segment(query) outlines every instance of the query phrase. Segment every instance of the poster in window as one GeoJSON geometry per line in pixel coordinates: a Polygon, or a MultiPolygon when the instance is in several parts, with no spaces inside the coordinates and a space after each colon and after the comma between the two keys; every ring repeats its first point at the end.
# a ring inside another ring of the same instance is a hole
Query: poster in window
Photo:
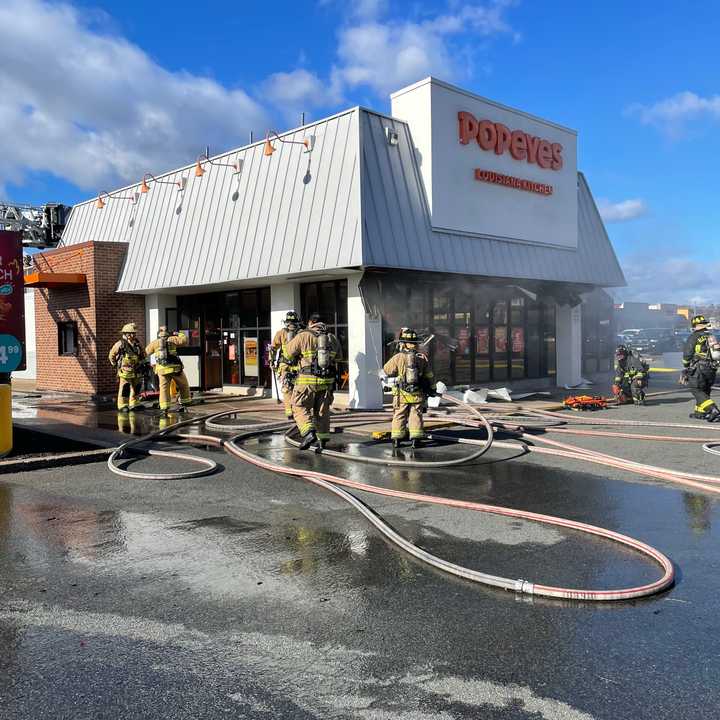
{"type": "Polygon", "coordinates": [[[243,342],[244,358],[244,375],[249,376],[258,377],[258,339],[255,337],[246,337],[243,342]]]}
{"type": "Polygon", "coordinates": [[[489,328],[487,327],[476,328],[476,353],[479,355],[487,355],[489,352],[489,328]]]}
{"type": "Polygon", "coordinates": [[[495,353],[505,353],[507,350],[507,327],[495,327],[495,353]]]}
{"type": "Polygon", "coordinates": [[[512,354],[524,354],[525,347],[524,336],[524,328],[513,328],[511,337],[512,349],[512,354]]]}
{"type": "Polygon", "coordinates": [[[461,327],[458,331],[458,338],[457,353],[460,355],[465,356],[470,354],[470,335],[468,327],[461,327]]]}

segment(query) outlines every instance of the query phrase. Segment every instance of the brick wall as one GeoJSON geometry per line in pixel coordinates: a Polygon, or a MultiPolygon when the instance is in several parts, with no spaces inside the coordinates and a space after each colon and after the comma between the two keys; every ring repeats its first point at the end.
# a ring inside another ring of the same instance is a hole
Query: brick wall
{"type": "Polygon", "coordinates": [[[145,340],[145,304],[143,296],[114,293],[127,250],[127,243],[103,242],[89,242],[36,255],[34,259],[39,272],[84,273],[87,279],[87,286],[36,290],[37,388],[43,390],[69,391],[99,395],[115,392],[117,382],[115,373],[107,361],[107,355],[112,345],[120,336],[120,329],[126,322],[136,322],[140,342],[145,340]],[[78,347],[76,356],[59,356],[58,322],[75,321],[78,329],[78,347]]]}

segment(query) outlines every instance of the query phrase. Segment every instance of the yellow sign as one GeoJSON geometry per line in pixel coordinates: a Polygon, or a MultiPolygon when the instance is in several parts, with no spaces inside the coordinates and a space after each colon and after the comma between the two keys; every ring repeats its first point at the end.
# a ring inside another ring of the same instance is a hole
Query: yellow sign
{"type": "Polygon", "coordinates": [[[246,337],[243,342],[244,358],[244,374],[247,376],[251,376],[258,377],[259,373],[258,350],[258,339],[246,337]]]}

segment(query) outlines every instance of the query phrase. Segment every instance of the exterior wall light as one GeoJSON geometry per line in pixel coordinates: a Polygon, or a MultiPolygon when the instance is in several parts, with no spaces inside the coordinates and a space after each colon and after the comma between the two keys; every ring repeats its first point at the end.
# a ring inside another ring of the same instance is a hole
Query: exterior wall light
{"type": "Polygon", "coordinates": [[[233,168],[235,174],[240,173],[243,166],[243,160],[238,156],[235,163],[225,163],[214,161],[209,158],[209,150],[206,150],[205,154],[199,155],[196,161],[195,174],[196,177],[201,177],[206,173],[203,167],[203,164],[207,163],[214,166],[220,166],[233,168]]]}
{"type": "Polygon", "coordinates": [[[391,146],[397,146],[399,143],[399,133],[394,129],[390,127],[386,126],[385,128],[385,132],[388,144],[391,146]]]}
{"type": "Polygon", "coordinates": [[[273,136],[280,142],[284,144],[295,144],[304,146],[306,154],[312,152],[315,142],[315,135],[306,136],[302,141],[285,140],[279,136],[275,130],[267,130],[263,154],[268,157],[272,155],[275,151],[275,149],[271,142],[270,137],[273,136]]]}
{"type": "Polygon", "coordinates": [[[148,176],[154,183],[173,185],[177,187],[179,192],[182,192],[185,188],[187,181],[187,177],[181,177],[179,181],[174,181],[158,180],[153,174],[148,172],[143,176],[140,191],[142,194],[147,193],[150,189],[147,182],[148,176]]]}
{"type": "Polygon", "coordinates": [[[104,195],[107,199],[120,200],[130,200],[132,204],[136,204],[139,198],[139,194],[140,193],[136,192],[129,196],[112,195],[106,192],[101,192],[98,196],[95,205],[96,209],[102,209],[106,206],[106,201],[103,201],[102,196],[104,195]]]}

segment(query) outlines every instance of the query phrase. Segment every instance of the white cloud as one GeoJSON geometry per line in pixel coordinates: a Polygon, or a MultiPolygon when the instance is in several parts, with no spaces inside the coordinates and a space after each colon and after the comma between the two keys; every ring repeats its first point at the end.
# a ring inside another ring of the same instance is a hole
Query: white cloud
{"type": "Polygon", "coordinates": [[[617,294],[622,300],[648,302],[667,302],[697,304],[707,304],[720,302],[717,279],[720,275],[720,262],[713,260],[706,261],[685,257],[656,255],[651,253],[640,255],[627,256],[622,259],[622,267],[628,284],[628,288],[618,289],[617,294]]]}
{"type": "Polygon", "coordinates": [[[509,0],[498,0],[484,4],[468,4],[450,13],[442,14],[416,22],[390,18],[382,22],[376,19],[348,25],[340,31],[338,46],[338,63],[332,75],[347,88],[369,87],[382,96],[431,74],[451,80],[467,76],[467,48],[478,39],[500,34],[510,34],[516,41],[519,37],[505,20],[505,11],[514,3],[509,0]]]}
{"type": "Polygon", "coordinates": [[[38,0],[5,0],[0,5],[0,27],[6,28],[0,46],[0,168],[0,187],[7,182],[21,183],[27,171],[50,172],[86,189],[98,190],[138,178],[147,170],[157,171],[190,161],[208,144],[217,149],[246,141],[249,129],[264,130],[268,124],[266,111],[243,90],[229,90],[213,80],[183,72],[169,72],[152,60],[143,50],[119,37],[100,34],[85,24],[79,12],[68,4],[52,4],[38,0]]]}
{"type": "Polygon", "coordinates": [[[641,123],[658,127],[669,135],[674,136],[680,135],[687,121],[703,117],[720,120],[720,95],[703,97],[689,91],[684,91],[650,105],[645,105],[637,103],[627,109],[628,114],[637,116],[641,123]]]}
{"type": "Polygon", "coordinates": [[[262,89],[264,97],[280,109],[287,118],[296,118],[301,111],[335,105],[342,101],[342,94],[337,83],[324,81],[317,75],[303,68],[299,68],[289,72],[281,72],[271,75],[264,83],[262,89]]]}
{"type": "Polygon", "coordinates": [[[604,222],[623,222],[637,218],[646,214],[648,209],[646,203],[641,199],[630,199],[614,203],[601,197],[598,201],[598,209],[604,222]]]}

